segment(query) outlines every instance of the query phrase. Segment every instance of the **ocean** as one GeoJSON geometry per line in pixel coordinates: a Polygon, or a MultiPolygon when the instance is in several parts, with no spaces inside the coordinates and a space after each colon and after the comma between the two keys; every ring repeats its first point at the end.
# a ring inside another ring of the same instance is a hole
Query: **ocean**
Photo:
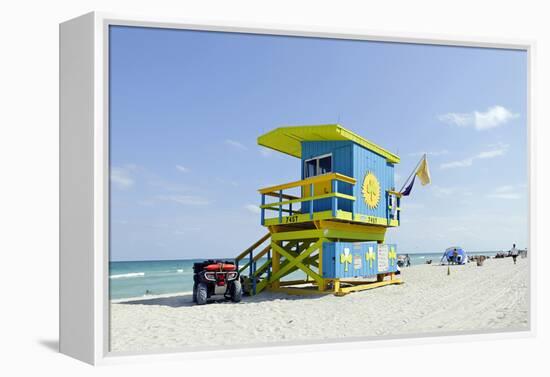
{"type": "MultiPolygon", "coordinates": [[[[188,259],[183,260],[139,261],[118,261],[110,262],[110,299],[116,299],[134,298],[150,295],[168,294],[182,292],[191,292],[193,284],[193,263],[202,261],[202,259],[188,259]]],[[[425,264],[427,260],[432,260],[432,263],[438,263],[442,255],[442,251],[435,253],[410,253],[411,265],[425,264]]],[[[304,277],[303,273],[298,271],[286,277],[292,280],[304,277]]],[[[481,254],[489,256],[494,256],[497,252],[490,252],[468,252],[468,255],[477,255],[481,254]]],[[[260,260],[258,266],[264,261],[260,260]]]]}

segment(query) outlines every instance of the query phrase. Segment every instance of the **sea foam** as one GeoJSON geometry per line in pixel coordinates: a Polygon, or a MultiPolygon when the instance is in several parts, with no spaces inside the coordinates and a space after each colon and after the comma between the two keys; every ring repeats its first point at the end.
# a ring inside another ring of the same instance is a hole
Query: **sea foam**
{"type": "Polygon", "coordinates": [[[118,274],[110,276],[111,279],[127,278],[140,277],[145,276],[145,273],[143,272],[138,272],[134,273],[118,274]]]}

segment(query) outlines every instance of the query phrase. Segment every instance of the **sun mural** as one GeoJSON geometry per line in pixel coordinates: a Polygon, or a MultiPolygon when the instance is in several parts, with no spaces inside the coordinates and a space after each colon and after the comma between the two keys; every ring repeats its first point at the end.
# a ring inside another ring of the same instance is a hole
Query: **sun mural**
{"type": "Polygon", "coordinates": [[[369,171],[366,175],[363,182],[362,191],[365,202],[369,208],[375,208],[378,206],[380,199],[380,184],[378,180],[374,174],[369,171]]]}

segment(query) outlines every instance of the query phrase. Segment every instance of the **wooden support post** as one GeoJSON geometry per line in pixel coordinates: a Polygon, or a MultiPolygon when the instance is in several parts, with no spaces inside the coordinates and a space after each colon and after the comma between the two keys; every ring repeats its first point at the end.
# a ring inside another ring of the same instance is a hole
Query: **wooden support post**
{"type": "MultiPolygon", "coordinates": [[[[271,269],[268,265],[267,272],[267,279],[269,280],[271,277],[271,269]]],[[[267,253],[267,255],[268,263],[271,259],[271,248],[270,248],[267,253]]]]}
{"type": "Polygon", "coordinates": [[[337,279],[333,281],[333,289],[335,294],[339,292],[340,290],[340,281],[341,280],[337,279]]]}
{"type": "Polygon", "coordinates": [[[252,276],[252,268],[253,256],[253,252],[252,249],[249,253],[249,260],[248,264],[249,270],[249,276],[253,277],[252,276]]]}
{"type": "MultiPolygon", "coordinates": [[[[282,223],[282,205],[279,205],[279,223],[282,223]]],[[[282,202],[282,196],[283,191],[281,189],[279,192],[279,202],[282,202]]]]}
{"type": "MultiPolygon", "coordinates": [[[[313,215],[314,211],[313,209],[314,205],[314,201],[312,200],[310,200],[310,212],[310,219],[313,219],[313,215]]],[[[314,193],[314,185],[312,182],[310,185],[310,195],[311,197],[315,196],[314,193]]]]}
{"type": "MultiPolygon", "coordinates": [[[[261,208],[261,225],[263,226],[265,222],[265,208],[261,208]]],[[[262,194],[261,197],[261,204],[262,206],[265,205],[265,194],[262,194]]]]}
{"type": "MultiPolygon", "coordinates": [[[[274,245],[277,246],[276,242],[272,241],[271,243],[272,261],[272,275],[277,274],[280,268],[280,255],[277,251],[274,245]]],[[[271,285],[272,288],[280,288],[280,283],[278,278],[277,280],[272,282],[271,285]]]]}
{"type": "Polygon", "coordinates": [[[302,262],[320,247],[321,240],[319,240],[310,246],[309,245],[308,249],[295,256],[293,254],[289,249],[286,249],[276,243],[272,244],[274,254],[276,252],[284,256],[286,260],[283,266],[277,273],[273,272],[272,281],[275,281],[289,274],[292,269],[296,267],[303,271],[318,283],[322,283],[322,277],[320,276],[302,262]]]}
{"type": "Polygon", "coordinates": [[[252,263],[252,272],[251,276],[252,282],[252,291],[253,295],[256,295],[256,263],[254,260],[252,263]]]}
{"type": "MultiPolygon", "coordinates": [[[[327,240],[323,239],[322,239],[319,247],[318,256],[318,272],[321,277],[323,277],[323,264],[322,260],[323,256],[323,243],[327,240]]],[[[319,290],[322,291],[326,290],[326,280],[322,278],[322,282],[323,283],[319,284],[319,290]]]]}

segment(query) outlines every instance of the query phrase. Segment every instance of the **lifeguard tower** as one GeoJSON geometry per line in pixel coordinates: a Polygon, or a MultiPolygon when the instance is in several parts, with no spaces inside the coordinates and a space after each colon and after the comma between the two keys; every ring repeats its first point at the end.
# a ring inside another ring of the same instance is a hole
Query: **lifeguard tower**
{"type": "Polygon", "coordinates": [[[244,281],[245,291],[256,295],[263,290],[282,291],[294,294],[311,293],[333,293],[337,295],[402,282],[394,276],[397,269],[396,244],[384,244],[386,228],[399,226],[401,194],[395,191],[394,167],[400,160],[398,156],[337,124],[330,125],[298,126],[277,128],[259,137],[258,144],[300,159],[301,180],[260,189],[261,201],[261,223],[270,232],[236,257],[236,261],[244,281]],[[306,276],[299,279],[291,279],[295,275],[306,276]]]}

